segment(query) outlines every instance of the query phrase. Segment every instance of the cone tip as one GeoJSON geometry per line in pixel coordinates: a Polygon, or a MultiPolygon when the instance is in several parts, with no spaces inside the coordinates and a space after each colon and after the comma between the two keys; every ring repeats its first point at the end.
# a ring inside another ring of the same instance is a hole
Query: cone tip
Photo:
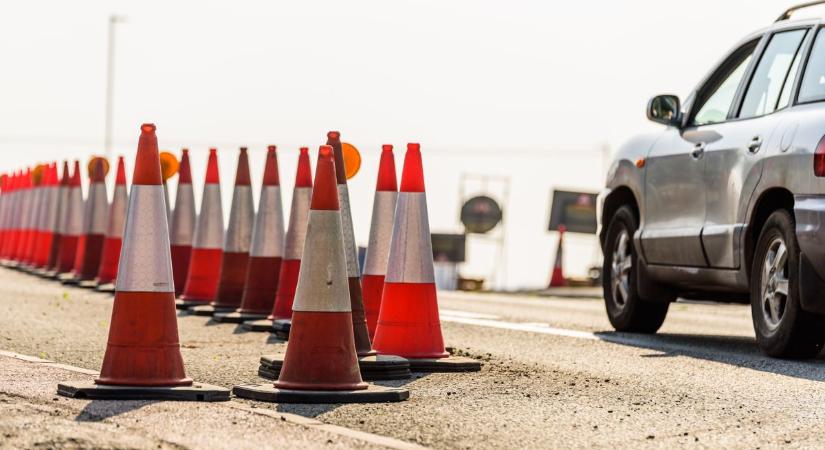
{"type": "Polygon", "coordinates": [[[319,151],[316,168],[316,182],[312,192],[311,209],[316,210],[339,210],[339,206],[337,184],[335,174],[335,167],[333,159],[333,150],[331,146],[327,145],[323,145],[319,147],[319,151]]]}
{"type": "Polygon", "coordinates": [[[151,123],[145,123],[141,125],[141,131],[144,133],[152,133],[156,131],[156,127],[155,124],[151,123]]]}
{"type": "Polygon", "coordinates": [[[330,131],[327,133],[327,137],[331,139],[339,139],[340,137],[340,132],[338,131],[330,131]]]}
{"type": "Polygon", "coordinates": [[[420,146],[418,143],[408,143],[402,172],[402,176],[400,190],[403,192],[425,192],[422,158],[421,159],[420,146]]]}

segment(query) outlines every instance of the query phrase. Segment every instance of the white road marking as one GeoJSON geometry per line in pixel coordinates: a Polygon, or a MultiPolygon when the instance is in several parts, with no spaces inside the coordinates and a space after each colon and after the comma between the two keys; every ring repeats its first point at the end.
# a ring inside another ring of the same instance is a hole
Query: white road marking
{"type": "Polygon", "coordinates": [[[439,314],[443,316],[449,316],[462,318],[485,319],[498,319],[500,316],[489,314],[479,313],[446,309],[439,309],[439,314]]]}

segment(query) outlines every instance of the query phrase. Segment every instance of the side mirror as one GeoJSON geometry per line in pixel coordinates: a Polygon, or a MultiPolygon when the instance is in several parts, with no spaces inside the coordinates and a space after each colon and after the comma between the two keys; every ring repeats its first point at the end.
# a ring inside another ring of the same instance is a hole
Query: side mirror
{"type": "Polygon", "coordinates": [[[652,98],[649,102],[647,108],[647,118],[652,121],[670,126],[679,126],[681,121],[681,106],[678,96],[672,95],[659,95],[652,98]]]}

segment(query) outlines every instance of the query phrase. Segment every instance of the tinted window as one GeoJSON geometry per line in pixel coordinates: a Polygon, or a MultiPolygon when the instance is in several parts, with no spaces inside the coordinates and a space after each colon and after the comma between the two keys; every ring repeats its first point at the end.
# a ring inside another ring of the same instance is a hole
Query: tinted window
{"type": "Polygon", "coordinates": [[[755,43],[750,43],[739,51],[721,66],[718,75],[714,74],[711,83],[710,92],[694,117],[693,125],[703,125],[725,121],[740,82],[751,59],[755,43]]]}
{"type": "Polygon", "coordinates": [[[752,77],[741,107],[739,117],[744,118],[753,117],[770,113],[778,109],[780,97],[783,91],[790,69],[794,64],[795,59],[807,30],[795,30],[774,34],[767,46],[752,77]]]}
{"type": "Polygon", "coordinates": [[[799,102],[808,102],[825,100],[825,37],[822,28],[817,34],[802,80],[798,98],[799,102]]]}

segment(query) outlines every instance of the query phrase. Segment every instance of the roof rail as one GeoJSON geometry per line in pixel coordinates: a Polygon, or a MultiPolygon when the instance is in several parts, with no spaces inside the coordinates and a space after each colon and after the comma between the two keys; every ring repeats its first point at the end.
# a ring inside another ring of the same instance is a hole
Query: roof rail
{"type": "Polygon", "coordinates": [[[791,14],[801,9],[819,5],[825,4],[825,0],[819,0],[817,1],[812,1],[796,5],[789,8],[778,17],[775,22],[786,20],[790,18],[791,14]]]}

